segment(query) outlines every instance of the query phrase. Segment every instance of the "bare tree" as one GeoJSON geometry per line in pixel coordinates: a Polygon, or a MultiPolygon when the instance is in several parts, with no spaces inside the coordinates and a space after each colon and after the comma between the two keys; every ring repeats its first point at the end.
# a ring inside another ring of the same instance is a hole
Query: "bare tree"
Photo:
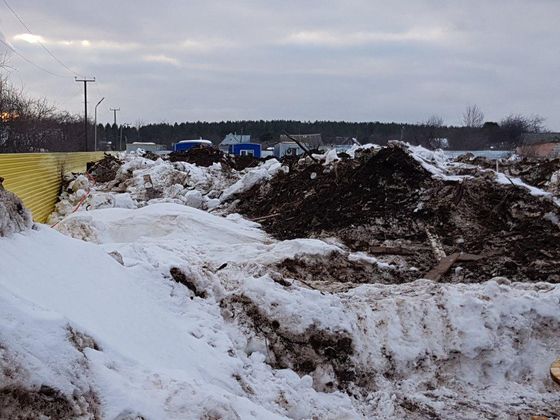
{"type": "Polygon", "coordinates": [[[463,115],[463,126],[471,128],[479,128],[483,126],[484,120],[484,114],[476,104],[474,105],[468,105],[463,115]]]}
{"type": "Polygon", "coordinates": [[[434,114],[429,118],[425,121],[424,125],[431,127],[441,128],[444,124],[444,121],[442,117],[434,114]]]}
{"type": "Polygon", "coordinates": [[[544,123],[545,119],[541,116],[538,115],[526,116],[519,114],[511,114],[503,119],[500,124],[500,130],[505,141],[514,145],[520,144],[524,133],[539,133],[545,131],[544,123]]]}
{"type": "Polygon", "coordinates": [[[81,148],[77,139],[82,131],[75,130],[83,124],[79,119],[60,112],[45,99],[37,99],[26,96],[22,88],[16,88],[10,82],[0,64],[0,153],[34,152],[47,151],[77,151],[81,148]]]}

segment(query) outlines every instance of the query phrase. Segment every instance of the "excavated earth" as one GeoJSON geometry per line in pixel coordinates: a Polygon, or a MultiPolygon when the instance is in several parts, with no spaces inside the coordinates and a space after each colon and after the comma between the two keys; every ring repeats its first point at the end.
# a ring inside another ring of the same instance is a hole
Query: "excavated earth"
{"type": "Polygon", "coordinates": [[[97,162],[92,162],[88,163],[88,173],[93,176],[96,181],[101,183],[110,181],[114,180],[120,167],[123,165],[123,161],[118,158],[114,156],[109,154],[105,154],[103,159],[97,162]]]}
{"type": "Polygon", "coordinates": [[[547,185],[551,180],[553,174],[560,172],[560,158],[548,159],[526,158],[518,160],[501,160],[498,162],[495,160],[480,156],[475,157],[471,152],[456,158],[455,161],[461,163],[465,163],[488,169],[495,169],[497,164],[500,171],[510,176],[521,178],[524,182],[537,187],[546,189],[547,185]]]}
{"type": "Polygon", "coordinates": [[[236,170],[242,170],[249,167],[253,167],[258,165],[260,161],[250,156],[234,156],[226,155],[218,149],[211,147],[199,147],[197,148],[192,148],[186,151],[174,152],[170,153],[168,157],[169,161],[174,162],[181,161],[198,165],[204,167],[208,167],[216,163],[220,163],[227,168],[232,168],[236,170]]]}
{"type": "MultiPolygon", "coordinates": [[[[351,251],[362,251],[372,255],[380,255],[404,269],[390,271],[382,276],[366,273],[371,282],[399,283],[417,279],[437,265],[442,256],[463,252],[476,255],[479,260],[457,263],[442,276],[441,281],[454,282],[478,282],[494,277],[503,276],[515,281],[537,281],[560,282],[560,237],[558,208],[549,198],[533,196],[523,187],[496,183],[492,171],[473,178],[464,178],[456,181],[435,179],[404,149],[395,145],[354,159],[337,162],[330,168],[317,163],[292,166],[288,173],[280,173],[268,183],[258,185],[239,196],[235,209],[260,223],[267,232],[280,239],[311,237],[334,237],[340,239],[351,251]]],[[[284,272],[309,272],[309,261],[288,261],[281,267],[284,272]]],[[[341,266],[335,261],[331,268],[341,266]]]]}

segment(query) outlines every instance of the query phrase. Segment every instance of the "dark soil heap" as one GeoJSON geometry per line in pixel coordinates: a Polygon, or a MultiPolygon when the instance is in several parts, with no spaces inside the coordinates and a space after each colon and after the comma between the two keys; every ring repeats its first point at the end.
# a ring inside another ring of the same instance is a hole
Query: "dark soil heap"
{"type": "Polygon", "coordinates": [[[200,166],[207,167],[215,163],[221,163],[226,168],[232,168],[239,171],[249,167],[254,167],[258,165],[260,161],[251,156],[230,156],[213,147],[197,147],[184,151],[169,153],[169,160],[172,162],[182,161],[200,166]]]}
{"type": "Polygon", "coordinates": [[[177,151],[169,154],[169,160],[172,162],[182,161],[204,167],[212,166],[212,164],[224,161],[226,157],[221,151],[213,147],[194,147],[186,151],[177,151]]]}
{"type": "Polygon", "coordinates": [[[436,180],[400,146],[385,147],[372,156],[367,154],[359,159],[340,162],[328,169],[319,164],[293,166],[289,173],[276,176],[270,183],[255,187],[241,197],[237,210],[261,222],[265,230],[280,239],[338,236],[350,249],[376,254],[384,247],[397,250],[382,253],[399,255],[423,274],[439,262],[434,249],[440,249],[448,255],[459,251],[482,256],[480,261],[464,263],[460,272],[451,269],[443,281],[479,281],[498,276],[505,276],[513,280],[539,280],[560,282],[560,229],[551,221],[559,217],[559,210],[549,199],[531,196],[525,188],[495,183],[492,173],[459,182],[436,180]]]}
{"type": "Polygon", "coordinates": [[[538,187],[542,187],[550,180],[553,173],[560,170],[560,158],[548,160],[524,159],[512,165],[507,167],[507,172],[513,176],[519,177],[525,181],[525,182],[538,187]]]}
{"type": "MultiPolygon", "coordinates": [[[[525,182],[536,187],[543,188],[546,183],[550,181],[551,177],[554,172],[560,171],[560,158],[549,159],[524,158],[520,160],[506,161],[500,160],[498,163],[499,170],[513,177],[519,177],[525,182]]],[[[488,169],[496,169],[496,160],[489,159],[481,156],[475,157],[471,152],[456,158],[455,162],[466,163],[488,169]]]]}
{"type": "Polygon", "coordinates": [[[87,165],[88,171],[94,178],[97,182],[101,183],[113,181],[115,178],[119,169],[122,165],[123,161],[112,155],[108,154],[104,154],[104,158],[97,162],[89,162],[87,165]]]}

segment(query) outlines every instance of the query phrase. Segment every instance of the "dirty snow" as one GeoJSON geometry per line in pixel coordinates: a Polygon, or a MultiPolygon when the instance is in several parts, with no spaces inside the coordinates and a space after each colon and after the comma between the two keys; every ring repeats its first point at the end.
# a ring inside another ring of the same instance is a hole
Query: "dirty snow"
{"type": "MultiPolygon", "coordinates": [[[[93,185],[85,176],[70,182],[51,220],[59,222],[54,230],[45,225],[0,239],[0,320],[0,384],[29,390],[46,385],[63,393],[83,419],[96,411],[108,419],[138,416],[157,419],[212,418],[322,418],[524,418],[539,414],[551,417],[560,415],[559,388],[549,378],[548,365],[559,356],[560,286],[547,283],[511,283],[505,278],[481,279],[479,284],[440,284],[426,280],[394,285],[366,284],[351,288],[319,287],[281,276],[277,264],[295,258],[325,260],[334,255],[387,269],[393,267],[366,253],[350,252],[334,238],[276,240],[265,234],[259,225],[235,214],[220,216],[205,212],[285,170],[275,159],[241,172],[226,172],[218,163],[205,169],[189,163],[127,157],[114,182],[93,185]],[[180,284],[171,273],[173,268],[183,273],[189,284],[180,284]],[[316,340],[335,346],[315,348],[316,340]],[[84,204],[74,213],[75,205],[85,197],[84,204]]],[[[410,147],[410,152],[433,176],[454,179],[453,167],[441,153],[410,147]]],[[[360,149],[354,146],[349,153],[352,157],[360,149]]]]}

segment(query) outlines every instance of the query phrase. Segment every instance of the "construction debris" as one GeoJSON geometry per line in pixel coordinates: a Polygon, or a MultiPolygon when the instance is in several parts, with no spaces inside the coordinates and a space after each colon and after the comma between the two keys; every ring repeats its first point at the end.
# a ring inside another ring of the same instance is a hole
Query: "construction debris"
{"type": "Polygon", "coordinates": [[[221,151],[216,148],[210,147],[194,147],[186,151],[176,151],[169,154],[169,161],[174,162],[181,161],[198,165],[198,166],[207,167],[225,160],[225,155],[221,151]]]}
{"type": "Polygon", "coordinates": [[[176,162],[180,161],[198,165],[202,167],[208,167],[219,162],[225,168],[231,168],[240,171],[244,169],[257,166],[261,161],[251,156],[233,156],[225,154],[216,148],[210,147],[198,147],[196,148],[192,148],[186,151],[173,152],[169,154],[168,159],[172,162],[176,162]]]}
{"type": "MultiPolygon", "coordinates": [[[[496,169],[511,177],[515,177],[519,178],[528,184],[545,190],[560,196],[560,158],[550,159],[522,158],[524,159],[493,160],[480,156],[474,156],[471,152],[456,158],[455,162],[463,163],[471,165],[477,168],[496,169]]],[[[473,173],[466,169],[463,173],[473,173]]]]}
{"type": "Polygon", "coordinates": [[[393,145],[352,160],[335,162],[330,166],[302,160],[287,173],[280,173],[268,183],[257,185],[237,197],[236,210],[261,223],[265,230],[280,239],[307,237],[337,237],[353,251],[398,256],[403,265],[446,281],[476,282],[498,276],[504,276],[517,281],[526,280],[560,282],[560,252],[559,209],[549,197],[532,195],[530,191],[515,184],[504,185],[496,182],[494,172],[481,172],[477,177],[435,177],[402,145],[393,145]],[[455,270],[440,272],[444,267],[430,273],[443,256],[462,253],[485,255],[484,259],[462,260],[455,270]],[[429,252],[435,245],[434,238],[441,249],[429,252]]]}
{"type": "Polygon", "coordinates": [[[88,171],[94,178],[97,182],[102,183],[112,181],[114,180],[120,167],[121,167],[124,162],[115,156],[111,154],[105,154],[103,159],[97,162],[90,162],[88,165],[88,171]]]}

